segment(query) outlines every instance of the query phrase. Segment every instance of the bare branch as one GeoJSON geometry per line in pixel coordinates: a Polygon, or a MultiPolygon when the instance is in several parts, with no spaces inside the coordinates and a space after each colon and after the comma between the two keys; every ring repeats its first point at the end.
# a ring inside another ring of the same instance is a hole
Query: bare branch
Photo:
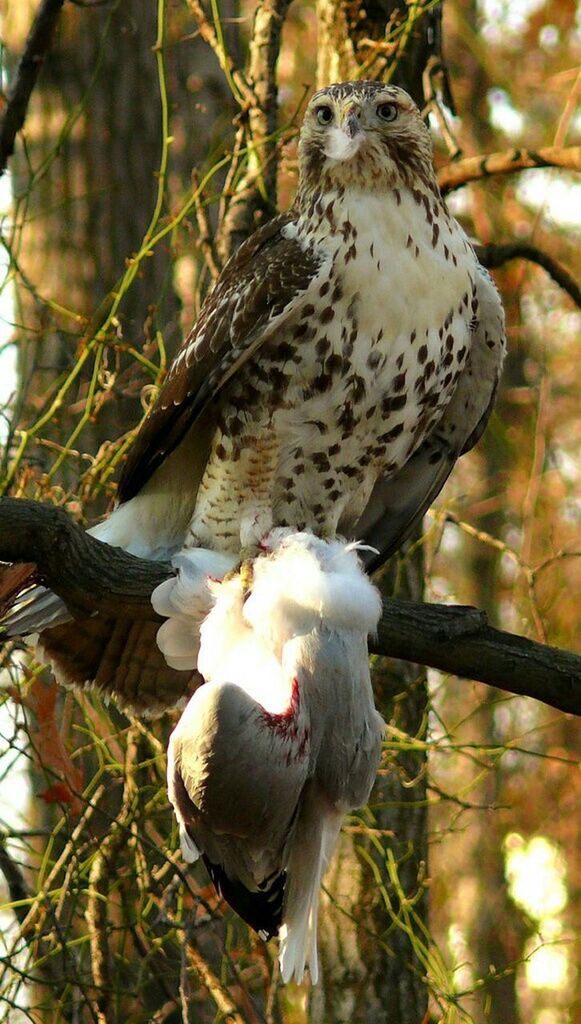
{"type": "Polygon", "coordinates": [[[8,160],[14,151],[16,135],[23,127],[31,95],[45,58],[50,48],[56,26],[64,0],[43,0],[39,8],[26,41],[25,48],[17,68],[15,81],[8,100],[0,126],[0,174],[4,173],[8,160]]]}
{"type": "Polygon", "coordinates": [[[234,98],[243,106],[253,106],[255,102],[254,94],[245,77],[236,67],[233,59],[226,46],[224,39],[220,38],[216,30],[207,19],[204,9],[200,0],[187,0],[187,4],[196,20],[201,38],[209,45],[214,52],[225,76],[230,85],[234,98]]]}
{"type": "Polygon", "coordinates": [[[535,246],[525,243],[507,243],[499,244],[479,245],[475,247],[479,261],[489,269],[494,269],[513,259],[522,259],[539,264],[549,275],[571,298],[578,308],[581,308],[581,289],[572,275],[551,256],[535,246]]]}
{"type": "Polygon", "coordinates": [[[206,960],[193,943],[188,942],[186,951],[187,958],[191,966],[199,976],[202,983],[207,989],[216,1004],[222,1018],[230,1024],[244,1024],[244,1020],[233,1002],[227,989],[210,967],[206,960]]]}
{"type": "MultiPolygon", "coordinates": [[[[434,605],[387,599],[376,641],[371,644],[372,653],[414,662],[492,685],[512,693],[533,697],[565,712],[581,714],[581,656],[489,627],[485,615],[477,609],[443,605],[434,605]]],[[[38,576],[63,599],[74,616],[104,612],[110,618],[115,614],[126,619],[159,621],[150,604],[151,590],[174,571],[168,563],[156,563],[135,557],[101,542],[87,534],[58,507],[3,497],[0,501],[0,561],[36,563],[38,576]]]]}
{"type": "Polygon", "coordinates": [[[423,604],[398,600],[384,601],[383,614],[379,626],[377,640],[370,644],[371,652],[414,661],[445,672],[485,683],[517,695],[532,697],[566,712],[581,714],[581,659],[578,655],[539,643],[518,635],[498,630],[489,625],[485,613],[471,607],[423,604]]]}
{"type": "Polygon", "coordinates": [[[280,49],[283,25],[291,0],[261,0],[255,12],[246,77],[254,101],[248,104],[247,117],[241,124],[248,152],[247,167],[236,187],[234,195],[229,199],[225,197],[228,205],[218,229],[216,245],[224,262],[256,228],[260,219],[275,213],[278,145],[276,135],[278,121],[277,82],[276,69],[280,49]]]}
{"type": "Polygon", "coordinates": [[[441,191],[445,194],[470,182],[501,174],[513,173],[525,169],[540,167],[558,167],[569,170],[581,170],[581,145],[570,147],[546,147],[536,151],[525,149],[516,149],[480,156],[470,157],[447,164],[438,170],[438,180],[441,191]]]}
{"type": "Polygon", "coordinates": [[[137,620],[159,621],[149,602],[150,592],[173,572],[169,563],[154,562],[134,557],[123,550],[98,541],[73,522],[64,510],[51,505],[5,497],[0,500],[0,562],[34,562],[38,567],[39,578],[63,599],[74,617],[101,611],[137,620]],[[24,552],[33,553],[33,557],[26,557],[24,552]]]}
{"type": "Polygon", "coordinates": [[[259,147],[260,161],[265,167],[262,173],[264,191],[273,201],[276,196],[276,162],[273,158],[276,153],[276,141],[275,137],[278,121],[278,92],[276,76],[276,67],[280,50],[282,31],[290,0],[262,0],[256,11],[252,37],[249,48],[249,61],[248,74],[258,104],[249,110],[249,123],[253,146],[259,147]]]}

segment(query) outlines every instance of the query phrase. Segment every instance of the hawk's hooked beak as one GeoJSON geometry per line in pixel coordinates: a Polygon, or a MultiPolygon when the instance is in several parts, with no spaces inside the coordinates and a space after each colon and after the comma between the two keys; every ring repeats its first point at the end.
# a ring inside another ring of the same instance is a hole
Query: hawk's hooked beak
{"type": "Polygon", "coordinates": [[[354,139],[360,131],[362,131],[359,118],[359,111],[357,107],[350,106],[342,112],[342,129],[349,139],[354,139]]]}
{"type": "Polygon", "coordinates": [[[350,104],[341,111],[340,120],[340,126],[332,127],[328,132],[325,150],[326,155],[332,159],[339,161],[349,160],[357,153],[365,136],[360,121],[360,112],[357,106],[350,104]]]}

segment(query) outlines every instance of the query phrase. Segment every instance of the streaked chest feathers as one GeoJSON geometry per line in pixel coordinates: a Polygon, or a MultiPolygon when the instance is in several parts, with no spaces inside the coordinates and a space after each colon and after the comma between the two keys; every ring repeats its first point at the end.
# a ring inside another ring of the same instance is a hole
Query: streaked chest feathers
{"type": "Polygon", "coordinates": [[[209,530],[222,530],[226,546],[232,531],[241,531],[242,543],[256,543],[272,525],[314,529],[319,534],[347,533],[363,510],[378,476],[397,471],[439,420],[453,392],[470,350],[471,324],[477,312],[474,254],[462,230],[429,190],[399,188],[375,193],[351,188],[315,196],[299,219],[282,230],[305,248],[325,257],[298,308],[228,385],[208,472],[202,484],[193,523],[194,543],[205,540],[209,530]],[[249,486],[252,497],[252,522],[244,521],[249,486]]]}

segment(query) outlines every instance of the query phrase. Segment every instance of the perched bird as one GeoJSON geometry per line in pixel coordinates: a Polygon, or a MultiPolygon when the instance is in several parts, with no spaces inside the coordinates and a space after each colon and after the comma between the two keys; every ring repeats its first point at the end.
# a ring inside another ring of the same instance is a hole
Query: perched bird
{"type": "Polygon", "coordinates": [[[180,557],[180,574],[154,591],[154,607],[167,618],[161,643],[170,662],[197,664],[206,682],[196,690],[170,738],[168,753],[168,790],[179,824],[183,856],[191,862],[202,856],[217,890],[265,940],[279,934],[282,981],[301,980],[308,965],[312,982],[317,982],[317,913],[320,884],[346,812],[367,802],[379,763],[383,721],[374,706],[367,656],[367,634],[375,630],[381,607],[379,595],[361,568],[355,546],[289,530],[275,530],[265,539],[248,584],[240,572],[209,583],[213,607],[202,623],[199,656],[197,649],[201,589],[205,588],[212,554],[195,549],[180,557]]]}
{"type": "Polygon", "coordinates": [[[439,492],[458,457],[475,445],[489,418],[505,349],[503,312],[496,289],[438,191],[428,130],[411,98],[403,90],[372,81],[331,85],[315,94],[307,107],[299,141],[299,185],[294,207],[260,228],[229,260],[175,360],[130,452],[119,485],[117,509],[92,532],[102,540],[153,560],[174,557],[179,576],[158,591],[153,604],[169,619],[156,640],[153,623],[112,622],[101,616],[70,626],[62,602],[40,587],[25,594],[7,622],[13,633],[42,630],[41,645],[67,682],[94,681],[128,708],[158,711],[188,690],[195,665],[205,680],[192,699],[171,738],[169,783],[187,857],[202,853],[219,888],[244,917],[267,936],[281,930],[283,977],[301,977],[306,961],[315,974],[316,892],[343,813],[366,799],[377,763],[380,726],[371,700],[365,641],[379,610],[358,619],[356,595],[374,593],[357,566],[329,585],[333,562],[357,557],[335,538],[364,541],[361,557],[370,571],[396,551],[439,492]],[[243,559],[252,559],[254,578],[248,591],[240,574],[226,575],[243,559]],[[255,597],[269,571],[276,580],[266,601],[255,597]],[[292,532],[270,552],[269,541],[280,529],[292,532]],[[311,565],[315,598],[310,602],[307,565],[311,565]],[[208,552],[222,560],[216,571],[208,552]]]}
{"type": "MultiPolygon", "coordinates": [[[[145,557],[163,559],[184,548],[201,546],[236,555],[252,555],[271,527],[311,529],[317,536],[358,538],[378,551],[364,556],[368,568],[375,569],[398,548],[441,489],[457,458],[475,444],[489,419],[505,348],[503,311],[494,284],[478,262],[466,234],[446,208],[435,179],[429,131],[409,95],[397,87],[364,81],[332,85],[315,93],[307,108],[299,142],[299,185],[293,209],[262,226],[229,260],[169,371],[158,398],[131,448],[119,485],[117,509],[93,531],[100,539],[145,557]]],[[[112,623],[98,616],[71,632],[62,602],[39,589],[25,596],[7,624],[16,633],[59,625],[41,638],[47,654],[71,683],[97,679],[101,689],[123,696],[124,679],[132,679],[128,705],[158,709],[185,686],[160,656],[151,624],[112,623]],[[115,671],[122,653],[123,671],[115,671]]]]}

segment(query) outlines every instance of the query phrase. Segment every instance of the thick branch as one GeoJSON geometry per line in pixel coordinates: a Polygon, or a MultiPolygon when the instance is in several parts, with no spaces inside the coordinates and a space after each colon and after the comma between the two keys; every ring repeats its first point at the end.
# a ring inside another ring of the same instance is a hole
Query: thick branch
{"type": "Polygon", "coordinates": [[[571,147],[546,147],[536,151],[525,149],[517,149],[468,158],[449,163],[438,171],[438,181],[441,191],[445,194],[470,182],[499,174],[513,173],[520,170],[538,167],[558,167],[569,170],[581,170],[581,145],[571,147]]]}
{"type": "Polygon", "coordinates": [[[137,558],[121,549],[100,542],[74,523],[64,510],[47,504],[4,497],[0,499],[0,561],[11,563],[26,562],[35,563],[39,579],[61,597],[74,616],[100,612],[132,619],[158,621],[149,600],[152,590],[172,573],[171,565],[137,558]]]}
{"type": "Polygon", "coordinates": [[[489,625],[485,613],[471,607],[423,604],[398,600],[385,602],[376,640],[369,645],[373,653],[409,660],[452,674],[486,683],[514,694],[532,697],[566,712],[581,714],[581,656],[539,643],[518,635],[498,630],[489,625]]]}
{"type": "Polygon", "coordinates": [[[0,174],[4,172],[8,161],[14,150],[16,136],[23,126],[30,98],[45,58],[49,50],[64,0],[43,0],[39,8],[26,42],[24,51],[17,68],[15,81],[0,126],[0,174]]]}
{"type": "MultiPolygon", "coordinates": [[[[489,627],[484,613],[472,608],[386,600],[377,640],[371,644],[371,652],[414,662],[489,684],[515,694],[531,696],[563,711],[581,715],[581,656],[489,627]]],[[[157,620],[150,603],[151,590],[172,572],[171,565],[141,559],[96,540],[71,520],[63,510],[49,505],[3,497],[0,501],[0,560],[7,562],[34,562],[40,578],[63,599],[74,615],[103,612],[110,618],[115,615],[128,619],[157,620]]]]}
{"type": "Polygon", "coordinates": [[[513,259],[522,259],[539,264],[549,275],[571,298],[576,304],[581,309],[581,289],[572,275],[551,256],[534,246],[526,243],[507,243],[499,244],[479,245],[475,247],[480,263],[489,269],[494,269],[513,259]]]}

